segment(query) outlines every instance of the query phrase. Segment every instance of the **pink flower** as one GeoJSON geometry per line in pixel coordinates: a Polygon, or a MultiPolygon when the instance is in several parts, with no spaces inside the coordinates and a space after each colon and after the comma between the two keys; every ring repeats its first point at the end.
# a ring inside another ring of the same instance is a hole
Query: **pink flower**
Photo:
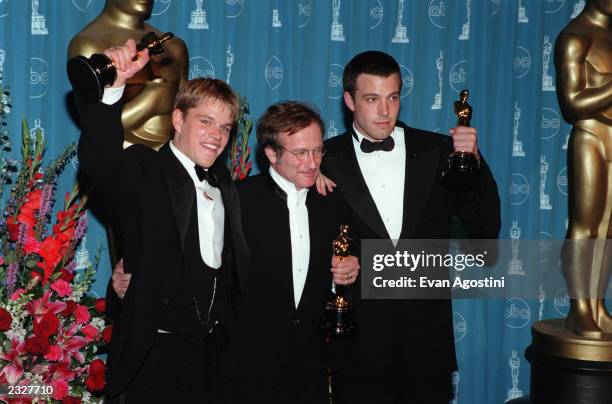
{"type": "Polygon", "coordinates": [[[68,383],[64,380],[55,380],[51,382],[51,385],[53,389],[52,398],[55,400],[61,400],[67,395],[68,395],[69,388],[68,383]]]}
{"type": "Polygon", "coordinates": [[[51,284],[51,289],[55,291],[60,297],[64,297],[68,296],[72,293],[72,289],[69,283],[62,279],[58,279],[51,284]]]}
{"type": "Polygon", "coordinates": [[[99,330],[95,327],[90,324],[88,324],[81,328],[81,332],[85,335],[85,337],[88,342],[94,341],[98,338],[99,332],[99,330]]]}
{"type": "Polygon", "coordinates": [[[26,290],[22,288],[18,288],[10,297],[10,301],[15,301],[21,297],[26,291],[26,290]]]}
{"type": "Polygon", "coordinates": [[[86,306],[79,305],[76,310],[75,313],[75,318],[78,324],[86,324],[90,319],[90,315],[88,310],[86,306]]]}
{"type": "Polygon", "coordinates": [[[2,256],[0,256],[0,265],[3,265],[4,263],[4,257],[2,256]]]}
{"type": "Polygon", "coordinates": [[[79,363],[83,363],[85,361],[85,357],[81,350],[83,348],[88,344],[86,338],[78,336],[74,336],[64,341],[61,345],[64,350],[64,354],[68,357],[74,357],[79,363]]]}
{"type": "Polygon", "coordinates": [[[44,356],[44,358],[50,361],[58,361],[62,359],[63,359],[63,353],[62,348],[57,345],[51,345],[50,349],[48,354],[44,356]]]}
{"type": "Polygon", "coordinates": [[[57,314],[66,308],[66,303],[58,301],[49,301],[52,291],[48,289],[41,298],[33,300],[26,305],[26,309],[32,316],[37,317],[45,314],[48,312],[52,312],[53,314],[57,314]]]}

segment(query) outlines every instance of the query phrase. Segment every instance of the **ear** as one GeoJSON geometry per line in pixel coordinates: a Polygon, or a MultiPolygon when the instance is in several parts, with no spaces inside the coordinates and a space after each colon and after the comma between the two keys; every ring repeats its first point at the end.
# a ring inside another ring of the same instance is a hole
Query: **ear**
{"type": "Polygon", "coordinates": [[[271,147],[267,146],[269,147],[265,147],[264,152],[270,163],[271,164],[276,164],[278,160],[278,155],[276,151],[271,147]]]}
{"type": "Polygon", "coordinates": [[[350,93],[346,91],[342,94],[344,95],[344,100],[347,107],[348,108],[353,112],[355,111],[355,104],[353,99],[350,93]]]}
{"type": "Polygon", "coordinates": [[[174,129],[176,134],[180,134],[183,121],[183,114],[181,110],[179,109],[174,109],[173,113],[172,114],[172,121],[174,129]]]}

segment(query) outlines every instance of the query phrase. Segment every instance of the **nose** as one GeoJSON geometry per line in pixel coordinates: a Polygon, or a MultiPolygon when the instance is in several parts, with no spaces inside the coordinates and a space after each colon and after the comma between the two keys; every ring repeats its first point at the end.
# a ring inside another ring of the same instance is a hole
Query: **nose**
{"type": "Polygon", "coordinates": [[[387,100],[383,99],[380,103],[378,109],[378,114],[381,116],[388,116],[389,109],[387,100]]]}
{"type": "Polygon", "coordinates": [[[209,136],[215,140],[220,140],[222,136],[221,129],[220,127],[215,125],[211,125],[211,130],[210,128],[209,136]]]}
{"type": "Polygon", "coordinates": [[[319,164],[319,161],[315,158],[314,153],[314,151],[310,151],[307,155],[306,159],[306,163],[307,167],[311,169],[315,169],[318,168],[319,164]]]}

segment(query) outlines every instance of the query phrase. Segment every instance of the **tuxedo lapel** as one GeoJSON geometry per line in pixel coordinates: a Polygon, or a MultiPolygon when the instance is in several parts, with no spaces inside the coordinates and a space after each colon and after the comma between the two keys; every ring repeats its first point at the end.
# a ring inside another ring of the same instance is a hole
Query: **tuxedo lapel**
{"type": "Polygon", "coordinates": [[[162,155],[167,167],[165,171],[167,185],[171,204],[174,216],[179,232],[182,249],[185,250],[185,239],[195,199],[195,187],[190,177],[171,150],[167,143],[159,151],[162,155]]]}
{"type": "Polygon", "coordinates": [[[333,176],[345,179],[340,189],[348,203],[356,214],[381,238],[389,238],[386,228],[375,203],[365,181],[357,160],[352,142],[352,135],[350,131],[342,135],[344,143],[338,156],[329,159],[336,159],[336,162],[330,161],[330,167],[334,166],[337,171],[333,176]]]}
{"type": "Polygon", "coordinates": [[[249,251],[244,235],[242,225],[242,216],[239,197],[232,180],[220,159],[217,159],[210,169],[216,176],[218,180],[218,184],[222,197],[227,219],[230,224],[229,228],[226,227],[225,231],[231,231],[231,239],[234,253],[233,257],[236,262],[236,277],[238,284],[238,289],[243,292],[246,285],[248,275],[249,251]]]}
{"type": "Polygon", "coordinates": [[[410,238],[417,224],[422,212],[425,208],[431,192],[433,184],[436,182],[435,174],[436,175],[439,156],[438,151],[434,149],[426,150],[421,150],[416,142],[410,128],[405,126],[401,126],[404,130],[404,134],[406,150],[406,161],[405,170],[403,216],[401,235],[400,238],[410,238]]]}

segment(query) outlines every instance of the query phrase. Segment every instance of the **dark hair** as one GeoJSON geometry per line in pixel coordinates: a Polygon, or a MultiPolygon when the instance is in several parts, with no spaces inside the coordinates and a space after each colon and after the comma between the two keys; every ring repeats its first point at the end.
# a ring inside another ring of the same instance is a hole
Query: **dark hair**
{"type": "Polygon", "coordinates": [[[268,146],[279,152],[282,148],[278,141],[279,135],[286,132],[291,135],[307,127],[313,123],[317,124],[323,134],[324,130],[324,125],[320,116],[313,108],[303,103],[295,101],[283,101],[270,106],[258,120],[256,132],[259,145],[262,150],[268,146]]]}
{"type": "Polygon", "coordinates": [[[238,97],[231,87],[223,81],[212,78],[197,78],[188,81],[180,88],[175,98],[175,103],[174,108],[186,113],[188,109],[196,107],[205,101],[218,102],[226,105],[230,110],[232,120],[235,120],[239,112],[240,106],[238,97]]]}
{"type": "Polygon", "coordinates": [[[354,97],[356,88],[357,77],[362,74],[368,74],[383,77],[388,77],[396,72],[400,79],[400,90],[402,84],[400,67],[396,60],[391,56],[383,52],[377,51],[366,51],[355,56],[345,67],[343,75],[343,89],[354,97]]]}

